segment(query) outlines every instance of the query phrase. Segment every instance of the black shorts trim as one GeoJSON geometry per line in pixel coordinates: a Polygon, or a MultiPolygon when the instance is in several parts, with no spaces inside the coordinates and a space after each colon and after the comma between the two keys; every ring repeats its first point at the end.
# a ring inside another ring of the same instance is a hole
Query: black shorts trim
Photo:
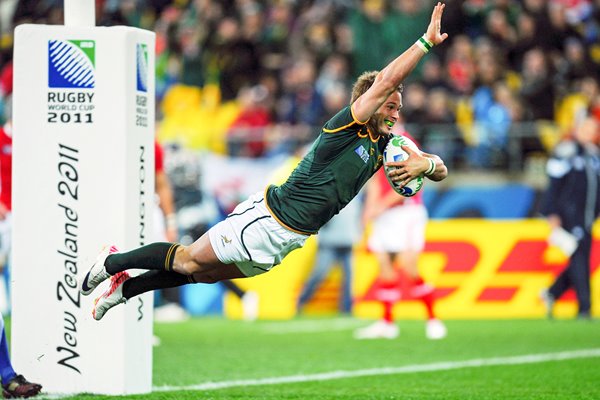
{"type": "Polygon", "coordinates": [[[226,218],[230,218],[229,217],[242,215],[247,212],[255,208],[256,204],[258,204],[264,201],[264,198],[259,199],[261,200],[255,201],[253,202],[253,206],[240,213],[233,213],[229,214],[226,218]]]}
{"type": "Polygon", "coordinates": [[[267,218],[271,218],[271,216],[269,215],[265,215],[260,217],[259,217],[254,220],[250,222],[245,226],[242,229],[240,233],[240,240],[243,247],[250,261],[253,261],[252,257],[246,246],[244,242],[244,232],[249,226],[258,221],[267,218]]]}

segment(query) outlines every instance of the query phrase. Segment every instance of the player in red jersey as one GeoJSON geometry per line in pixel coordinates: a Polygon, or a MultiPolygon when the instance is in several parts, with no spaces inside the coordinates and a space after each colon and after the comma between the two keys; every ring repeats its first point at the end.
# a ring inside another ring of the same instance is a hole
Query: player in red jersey
{"type": "MultiPolygon", "coordinates": [[[[394,304],[402,299],[418,299],[424,303],[427,313],[426,336],[430,339],[440,339],[445,337],[447,332],[443,323],[435,317],[433,287],[423,281],[418,270],[418,260],[425,243],[425,232],[428,216],[423,200],[423,190],[412,197],[404,197],[396,193],[389,183],[382,168],[368,183],[363,216],[365,224],[372,221],[372,231],[368,241],[369,250],[376,254],[380,269],[378,277],[363,299],[379,301],[383,306],[383,318],[371,325],[357,330],[355,334],[356,339],[395,338],[399,335],[399,327],[394,323],[392,310],[394,304]]],[[[406,131],[401,134],[415,141],[406,131]]]]}

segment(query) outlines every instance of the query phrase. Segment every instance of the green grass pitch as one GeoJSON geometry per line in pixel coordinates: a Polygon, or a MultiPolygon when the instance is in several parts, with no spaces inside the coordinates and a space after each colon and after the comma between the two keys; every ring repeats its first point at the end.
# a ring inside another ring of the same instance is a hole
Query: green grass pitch
{"type": "MultiPolygon", "coordinates": [[[[362,341],[353,339],[352,331],[371,322],[347,318],[297,319],[290,321],[260,321],[251,323],[215,318],[195,318],[187,322],[155,325],[155,332],[162,344],[154,349],[153,383],[154,390],[152,394],[118,397],[124,399],[379,399],[478,399],[600,399],[600,321],[554,320],[447,321],[449,336],[444,340],[430,341],[425,338],[423,321],[398,321],[402,333],[399,338],[362,341]]],[[[109,396],[79,395],[68,399],[105,399],[109,396]]]]}

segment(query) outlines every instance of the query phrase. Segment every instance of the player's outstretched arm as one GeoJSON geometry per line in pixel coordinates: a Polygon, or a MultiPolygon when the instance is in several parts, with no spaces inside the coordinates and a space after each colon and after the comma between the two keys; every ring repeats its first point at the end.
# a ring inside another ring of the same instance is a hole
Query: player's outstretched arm
{"type": "Polygon", "coordinates": [[[438,2],[434,8],[432,13],[430,22],[424,35],[420,38],[409,48],[380,71],[373,85],[351,105],[355,117],[360,121],[365,121],[370,118],[413,70],[426,53],[434,46],[440,44],[448,37],[448,33],[441,33],[441,20],[445,4],[438,2]]]}

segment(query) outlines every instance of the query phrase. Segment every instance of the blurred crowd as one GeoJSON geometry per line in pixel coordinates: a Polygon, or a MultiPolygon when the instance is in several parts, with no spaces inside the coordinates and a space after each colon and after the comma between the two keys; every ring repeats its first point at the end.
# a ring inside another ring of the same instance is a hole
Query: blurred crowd
{"type": "MultiPolygon", "coordinates": [[[[194,149],[203,149],[235,156],[260,157],[291,151],[315,136],[322,124],[349,101],[352,82],[362,71],[379,69],[407,48],[424,32],[434,1],[424,0],[96,0],[97,25],[128,25],[156,31],[156,74],[157,132],[160,139],[194,149]]],[[[449,40],[426,56],[405,84],[403,113],[409,129],[426,150],[442,155],[450,166],[484,167],[507,167],[510,151],[515,149],[523,159],[530,153],[547,153],[559,139],[569,134],[577,120],[590,113],[600,118],[600,0],[447,0],[442,30],[450,34],[449,40]]],[[[12,31],[15,24],[28,23],[62,24],[62,0],[14,0],[12,18],[4,18],[0,43],[0,100],[11,92],[12,31]]]]}

